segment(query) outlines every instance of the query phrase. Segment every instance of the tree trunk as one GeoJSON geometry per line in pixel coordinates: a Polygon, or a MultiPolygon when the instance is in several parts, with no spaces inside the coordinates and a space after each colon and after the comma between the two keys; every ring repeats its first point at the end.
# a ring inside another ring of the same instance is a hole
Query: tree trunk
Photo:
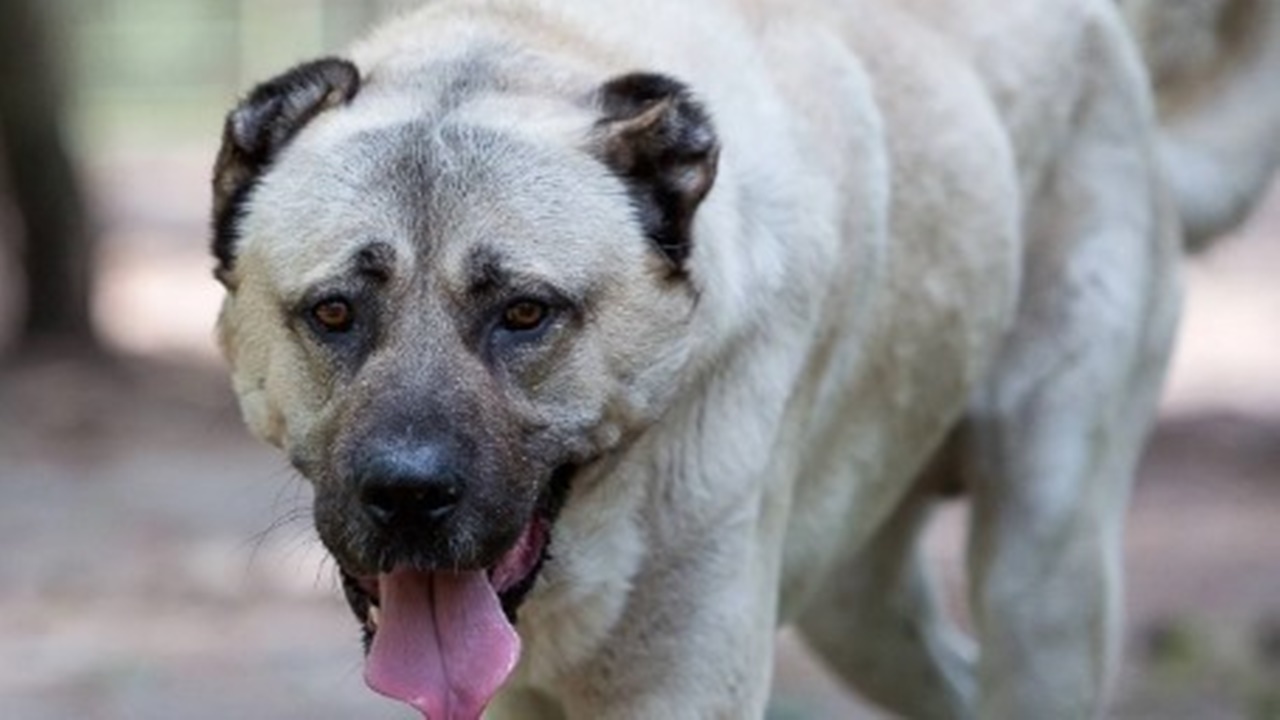
{"type": "Polygon", "coordinates": [[[0,0],[0,145],[4,172],[25,232],[21,268],[25,281],[25,299],[18,348],[52,345],[92,351],[98,347],[91,320],[92,242],[75,172],[62,137],[62,78],[51,48],[50,26],[44,14],[50,10],[36,0],[0,0]]]}

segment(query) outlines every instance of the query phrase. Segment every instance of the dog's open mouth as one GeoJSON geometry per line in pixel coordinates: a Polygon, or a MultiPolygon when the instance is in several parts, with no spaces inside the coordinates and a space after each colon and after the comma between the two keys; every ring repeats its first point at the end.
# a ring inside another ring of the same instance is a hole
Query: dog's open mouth
{"type": "Polygon", "coordinates": [[[517,664],[521,644],[513,626],[516,609],[533,584],[546,557],[549,525],[544,518],[534,517],[515,544],[492,568],[469,571],[422,571],[403,566],[371,578],[343,578],[350,592],[362,593],[366,604],[365,625],[371,637],[365,673],[366,682],[377,692],[410,705],[434,720],[478,718],[486,705],[517,664]]]}
{"type": "Polygon", "coordinates": [[[364,625],[367,654],[365,680],[374,691],[414,707],[431,720],[476,720],[519,660],[520,640],[514,628],[518,608],[533,587],[548,556],[551,529],[567,488],[569,469],[553,478],[551,491],[510,549],[488,568],[464,571],[416,569],[405,564],[375,576],[355,576],[342,571],[343,583],[349,604],[364,625]]]}

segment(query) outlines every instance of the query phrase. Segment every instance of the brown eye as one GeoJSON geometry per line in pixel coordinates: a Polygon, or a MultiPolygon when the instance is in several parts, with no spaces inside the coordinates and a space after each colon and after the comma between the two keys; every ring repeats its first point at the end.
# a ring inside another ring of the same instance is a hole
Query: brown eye
{"type": "Polygon", "coordinates": [[[541,303],[529,300],[515,302],[508,306],[504,312],[502,320],[502,327],[509,331],[526,331],[536,329],[544,322],[548,314],[547,307],[541,303]]]}
{"type": "Polygon", "coordinates": [[[350,303],[343,299],[330,299],[318,303],[312,310],[312,314],[317,323],[326,330],[332,332],[346,332],[352,327],[354,320],[354,312],[350,303]]]}

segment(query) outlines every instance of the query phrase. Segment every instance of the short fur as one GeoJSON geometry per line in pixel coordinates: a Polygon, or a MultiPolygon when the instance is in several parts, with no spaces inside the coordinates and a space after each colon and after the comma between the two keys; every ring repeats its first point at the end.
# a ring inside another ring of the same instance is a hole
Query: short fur
{"type": "Polygon", "coordinates": [[[1099,715],[1116,660],[1121,616],[1121,540],[1129,484],[1154,411],[1178,311],[1179,232],[1157,163],[1155,114],[1143,62],[1109,0],[967,2],[844,0],[441,0],[384,27],[352,50],[358,89],[339,60],[296,72],[234,113],[215,184],[226,296],[219,331],[247,423],[314,481],[320,534],[346,570],[365,573],[385,563],[387,548],[357,519],[355,477],[365,447],[386,442],[443,446],[467,490],[456,520],[417,546],[394,551],[421,565],[482,567],[500,553],[561,476],[570,479],[545,566],[518,614],[524,657],[492,714],[512,718],[761,718],[767,700],[776,625],[794,622],[835,671],[868,697],[909,718],[1079,718],[1099,715]],[[979,653],[946,622],[927,580],[917,543],[940,482],[967,486],[975,503],[968,564],[979,653]],[[533,297],[550,313],[535,335],[503,330],[495,319],[513,301],[533,297]],[[353,302],[354,329],[337,337],[316,326],[310,308],[333,296],[353,302]],[[264,101],[292,113],[288,130],[258,122],[264,101]],[[266,161],[253,154],[260,136],[270,141],[266,161]]]}

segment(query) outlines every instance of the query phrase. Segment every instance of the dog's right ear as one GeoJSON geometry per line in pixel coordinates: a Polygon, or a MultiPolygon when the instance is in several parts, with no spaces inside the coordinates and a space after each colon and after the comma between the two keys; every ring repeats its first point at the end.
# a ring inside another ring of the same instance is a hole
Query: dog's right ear
{"type": "Polygon", "coordinates": [[[218,263],[214,274],[225,286],[232,287],[231,271],[234,261],[238,221],[249,192],[258,178],[300,129],[321,112],[349,102],[359,90],[360,76],[355,64],[343,59],[325,58],[300,65],[256,87],[226,118],[221,147],[215,164],[213,180],[213,232],[212,251],[218,263]]]}

